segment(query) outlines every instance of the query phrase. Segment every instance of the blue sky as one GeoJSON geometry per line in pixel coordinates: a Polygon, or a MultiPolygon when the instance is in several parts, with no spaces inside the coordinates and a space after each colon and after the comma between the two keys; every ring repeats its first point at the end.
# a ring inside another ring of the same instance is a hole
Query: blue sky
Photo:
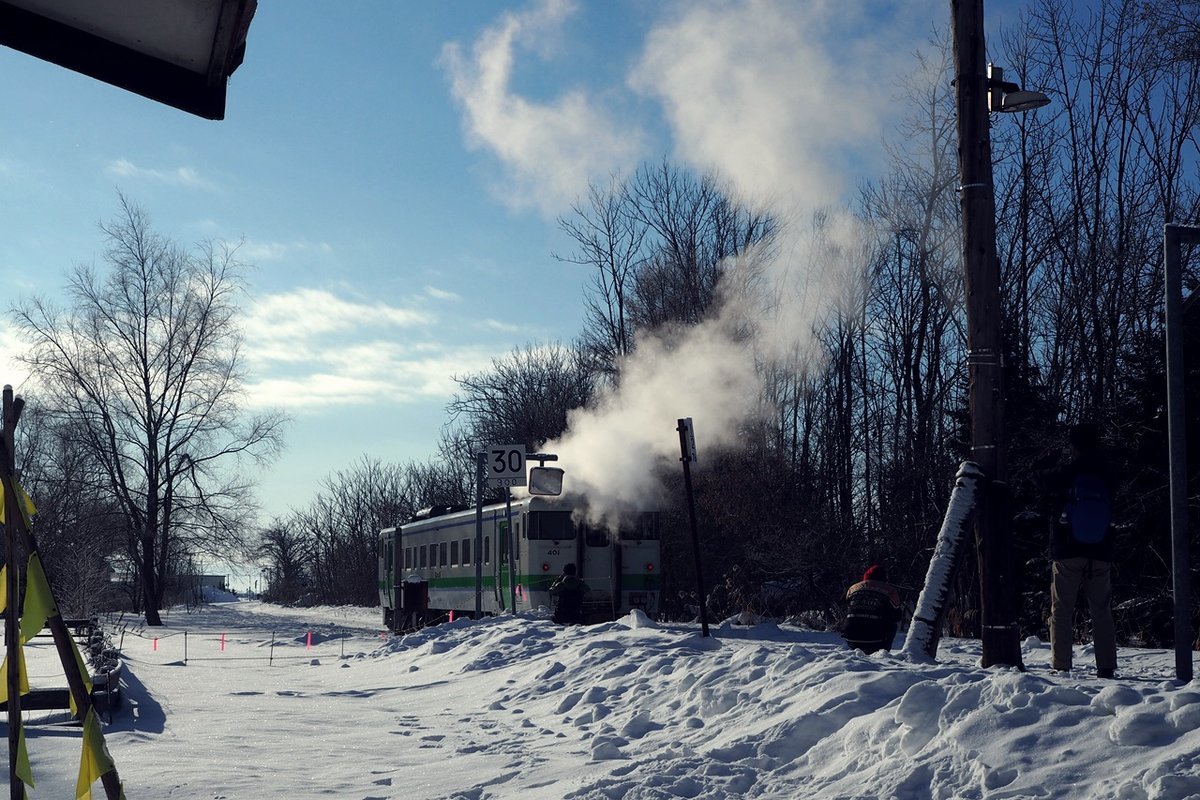
{"type": "MultiPolygon", "coordinates": [[[[98,261],[103,242],[95,223],[116,213],[118,189],[144,208],[159,231],[182,241],[245,240],[239,255],[253,266],[244,317],[252,405],[281,408],[293,416],[286,455],[262,479],[262,503],[269,515],[306,503],[325,475],[366,455],[396,462],[432,455],[455,376],[486,368],[492,358],[528,343],[571,339],[579,332],[587,273],[552,257],[571,248],[554,221],[589,184],[663,158],[728,176],[751,202],[770,202],[790,215],[847,198],[860,176],[877,174],[901,72],[935,24],[948,24],[948,2],[799,2],[795,0],[644,0],[414,3],[391,0],[262,2],[250,29],[246,60],[230,82],[225,121],[202,120],[7,49],[0,49],[5,114],[0,119],[0,274],[8,303],[33,292],[55,296],[74,263],[98,261]]],[[[0,324],[0,381],[20,384],[23,378],[7,361],[15,340],[0,324]]]]}

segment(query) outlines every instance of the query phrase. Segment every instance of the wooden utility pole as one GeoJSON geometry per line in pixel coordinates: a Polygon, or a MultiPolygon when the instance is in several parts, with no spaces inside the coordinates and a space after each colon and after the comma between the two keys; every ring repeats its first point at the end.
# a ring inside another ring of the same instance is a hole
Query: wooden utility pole
{"type": "Polygon", "coordinates": [[[982,666],[1001,664],[1023,667],[1016,618],[1016,586],[1011,543],[1011,524],[1005,455],[1004,404],[999,275],[995,236],[995,211],[988,110],[988,91],[982,0],[951,0],[960,175],[960,197],[965,275],[971,440],[971,459],[984,473],[980,503],[975,519],[981,594],[982,666]]]}

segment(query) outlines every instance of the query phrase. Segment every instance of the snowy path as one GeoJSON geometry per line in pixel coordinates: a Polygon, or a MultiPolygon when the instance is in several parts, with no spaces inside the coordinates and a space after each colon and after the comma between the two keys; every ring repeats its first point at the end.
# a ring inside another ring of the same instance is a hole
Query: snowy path
{"type": "MultiPolygon", "coordinates": [[[[836,635],[763,625],[745,629],[721,625],[707,641],[690,625],[655,625],[638,616],[603,625],[563,629],[537,617],[463,621],[384,641],[374,611],[364,609],[286,609],[254,603],[230,603],[172,616],[164,634],[188,630],[189,665],[182,666],[180,636],[125,639],[127,707],[105,731],[130,798],[351,798],[358,800],[441,798],[1070,798],[1183,798],[1200,794],[1200,682],[1179,688],[1169,681],[1173,655],[1162,651],[1122,650],[1120,681],[1095,681],[1088,649],[1078,648],[1079,673],[1062,679],[1046,672],[1047,648],[1034,640],[1025,643],[1029,672],[979,669],[977,642],[944,641],[939,664],[913,664],[889,653],[868,657],[842,649],[836,635]],[[266,664],[272,631],[276,638],[274,666],[266,664]]],[[[38,799],[71,797],[78,756],[77,729],[53,728],[30,739],[38,799]]]]}

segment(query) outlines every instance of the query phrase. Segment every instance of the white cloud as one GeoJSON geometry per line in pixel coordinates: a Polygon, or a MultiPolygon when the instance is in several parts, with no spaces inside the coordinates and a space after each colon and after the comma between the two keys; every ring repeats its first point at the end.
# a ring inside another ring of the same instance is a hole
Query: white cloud
{"type": "Polygon", "coordinates": [[[611,117],[584,89],[571,89],[549,102],[538,102],[514,93],[511,84],[514,61],[519,51],[543,47],[575,9],[570,0],[541,0],[525,13],[506,13],[475,42],[467,55],[458,42],[444,46],[441,61],[450,76],[452,93],[462,108],[469,147],[488,151],[500,160],[506,174],[506,184],[497,190],[502,200],[517,208],[535,207],[548,216],[560,213],[585,192],[591,178],[621,171],[631,165],[640,152],[642,132],[611,117]]]}
{"type": "Polygon", "coordinates": [[[253,303],[244,325],[247,336],[259,341],[272,341],[288,347],[299,346],[320,335],[372,327],[408,327],[431,324],[435,318],[426,312],[393,306],[382,302],[364,303],[343,299],[325,290],[306,288],[300,288],[283,294],[269,295],[253,303]]]}
{"type": "Polygon", "coordinates": [[[251,405],[302,411],[336,405],[343,406],[395,405],[429,399],[448,399],[457,388],[452,376],[485,370],[497,353],[478,347],[442,347],[436,355],[419,356],[389,342],[375,341],[343,349],[333,348],[315,356],[306,363],[313,370],[305,374],[268,378],[251,383],[248,388],[251,405]]]}
{"type": "Polygon", "coordinates": [[[254,264],[259,264],[264,262],[279,261],[296,254],[313,252],[323,255],[332,254],[333,250],[332,246],[325,242],[309,242],[305,241],[283,242],[247,240],[238,250],[238,254],[241,260],[254,264]]]}
{"type": "Polygon", "coordinates": [[[298,411],[336,404],[345,406],[401,403],[433,398],[448,398],[456,388],[451,376],[486,369],[497,352],[488,347],[451,345],[423,338],[428,328],[436,324],[436,317],[423,311],[393,306],[382,302],[357,302],[317,289],[300,289],[284,294],[267,296],[250,306],[243,327],[246,337],[246,354],[254,376],[264,376],[247,386],[251,405],[280,407],[298,411]]]}
{"type": "Polygon", "coordinates": [[[215,183],[203,177],[193,168],[187,165],[166,170],[139,167],[125,158],[121,158],[107,163],[105,170],[110,175],[116,177],[213,191],[218,188],[215,183]]]}
{"type": "Polygon", "coordinates": [[[4,318],[0,316],[0,385],[12,385],[17,393],[21,393],[21,388],[28,380],[29,374],[25,367],[15,360],[15,356],[25,350],[26,346],[18,336],[16,331],[4,318]]]}
{"type": "Polygon", "coordinates": [[[479,322],[480,326],[486,329],[506,333],[517,333],[525,329],[520,325],[504,322],[490,317],[479,322]]]}
{"type": "Polygon", "coordinates": [[[424,290],[427,296],[436,300],[453,302],[457,302],[461,300],[461,295],[454,292],[440,289],[427,284],[424,290]]]}

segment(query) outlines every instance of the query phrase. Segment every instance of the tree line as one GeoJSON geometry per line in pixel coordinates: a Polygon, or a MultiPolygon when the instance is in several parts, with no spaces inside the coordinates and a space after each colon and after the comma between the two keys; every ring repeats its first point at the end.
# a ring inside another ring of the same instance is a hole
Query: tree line
{"type": "MultiPolygon", "coordinates": [[[[999,39],[998,57],[1011,80],[1049,93],[1054,103],[1036,112],[992,119],[1014,545],[1023,564],[1023,632],[1043,634],[1048,611],[1047,502],[1035,477],[1061,455],[1068,423],[1099,421],[1121,478],[1115,509],[1120,557],[1115,592],[1120,633],[1131,643],[1159,643],[1170,633],[1162,254],[1163,223],[1200,224],[1200,36],[1196,0],[1102,0],[1085,9],[1061,0],[1035,0],[999,39]]],[[[811,334],[818,346],[757,364],[760,413],[741,424],[738,448],[715,453],[695,475],[703,560],[728,612],[736,605],[835,624],[846,587],[871,563],[884,563],[910,598],[919,590],[958,464],[968,455],[965,325],[954,109],[949,47],[936,37],[933,46],[914,58],[882,175],[862,185],[849,208],[863,233],[861,248],[845,255],[856,268],[811,334]]],[[[788,221],[737,196],[726,177],[692,172],[665,160],[595,185],[558,223],[571,247],[556,257],[585,277],[585,315],[574,341],[530,344],[494,360],[491,369],[459,376],[435,454],[425,461],[393,465],[369,457],[328,476],[318,497],[261,531],[257,553],[267,571],[267,596],[284,602],[375,603],[375,535],[423,506],[474,502],[474,453],[494,442],[525,442],[532,450],[564,433],[571,409],[586,409],[622,382],[622,363],[637,354],[640,337],[668,326],[683,330],[712,319],[732,283],[748,278],[734,266],[742,256],[768,257],[793,225],[820,237],[829,217],[788,221]]],[[[97,519],[112,519],[109,537],[142,570],[161,574],[163,560],[203,546],[182,533],[221,527],[217,497],[234,497],[240,485],[202,492],[205,461],[195,465],[195,446],[138,450],[157,466],[139,475],[135,494],[112,491],[121,464],[95,458],[96,444],[83,449],[77,468],[91,475],[97,519]],[[167,497],[181,537],[158,538],[167,497]],[[157,561],[146,562],[149,542],[158,542],[157,561]]],[[[671,613],[688,614],[694,582],[678,476],[666,470],[663,515],[665,594],[671,613]]],[[[79,427],[49,459],[56,481],[69,486],[70,447],[125,436],[88,409],[95,398],[69,394],[63,382],[53,404],[56,418],[79,427]]],[[[957,633],[977,633],[974,563],[963,558],[950,620],[957,633]]],[[[278,436],[279,419],[262,419],[214,452],[266,454],[278,436]]],[[[1197,284],[1196,257],[1185,252],[1187,292],[1197,284]]],[[[1197,364],[1190,362],[1188,403],[1197,408],[1197,364]]],[[[1191,336],[1200,328],[1200,310],[1188,303],[1191,336]]],[[[1200,463],[1200,441],[1190,432],[1190,463],[1200,463]]]]}

